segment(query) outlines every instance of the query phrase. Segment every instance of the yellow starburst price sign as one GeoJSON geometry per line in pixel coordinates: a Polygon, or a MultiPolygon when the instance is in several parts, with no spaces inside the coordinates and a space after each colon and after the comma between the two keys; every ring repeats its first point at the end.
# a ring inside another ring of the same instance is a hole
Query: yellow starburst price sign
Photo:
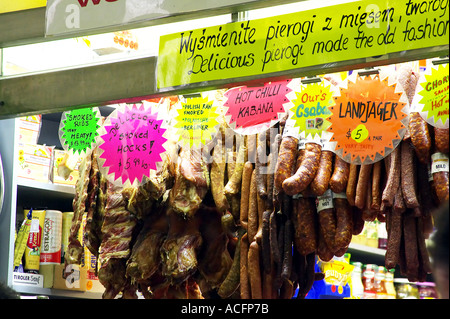
{"type": "Polygon", "coordinates": [[[416,109],[427,122],[433,126],[440,128],[449,128],[449,69],[448,64],[442,64],[428,68],[419,81],[419,85],[417,93],[414,99],[413,104],[416,109]]]}
{"type": "Polygon", "coordinates": [[[304,133],[306,138],[321,137],[323,132],[332,124],[326,120],[331,114],[329,107],[334,104],[333,95],[334,94],[331,83],[324,79],[320,83],[302,84],[292,84],[295,91],[295,98],[290,99],[293,105],[290,109],[292,113],[291,119],[295,121],[294,126],[299,127],[300,134],[304,133]]]}
{"type": "Polygon", "coordinates": [[[177,113],[176,117],[174,118],[176,122],[174,126],[177,130],[179,137],[179,141],[182,145],[192,147],[200,147],[210,141],[217,131],[218,122],[217,119],[219,115],[217,112],[217,106],[214,106],[214,100],[207,96],[203,97],[188,98],[185,102],[180,102],[180,107],[176,109],[177,113]]]}

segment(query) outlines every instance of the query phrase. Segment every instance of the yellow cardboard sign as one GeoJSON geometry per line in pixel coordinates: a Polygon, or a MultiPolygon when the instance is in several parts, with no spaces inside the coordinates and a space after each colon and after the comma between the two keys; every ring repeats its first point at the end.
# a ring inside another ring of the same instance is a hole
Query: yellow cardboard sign
{"type": "Polygon", "coordinates": [[[397,1],[377,0],[359,1],[260,19],[245,21],[175,33],[161,37],[158,61],[157,86],[163,88],[214,80],[271,73],[305,67],[360,58],[372,57],[390,53],[449,44],[449,28],[448,21],[449,5],[447,0],[435,0],[431,1],[419,0],[397,1]]]}
{"type": "Polygon", "coordinates": [[[0,0],[0,14],[3,13],[31,9],[41,7],[45,7],[47,1],[45,0],[22,0],[18,1],[4,0],[0,0]]]}

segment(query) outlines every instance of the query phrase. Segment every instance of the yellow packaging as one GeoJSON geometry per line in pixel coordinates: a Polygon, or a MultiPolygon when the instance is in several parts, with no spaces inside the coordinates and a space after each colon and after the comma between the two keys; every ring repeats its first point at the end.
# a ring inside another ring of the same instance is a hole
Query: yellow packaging
{"type": "Polygon", "coordinates": [[[85,212],[83,215],[81,224],[79,230],[78,236],[77,237],[83,248],[83,252],[81,258],[81,262],[80,266],[84,269],[87,269],[88,266],[86,260],[86,250],[87,250],[84,243],[84,231],[86,224],[87,213],[85,212]]]}
{"type": "MultiPolygon", "coordinates": [[[[46,211],[44,210],[32,210],[32,217],[29,234],[26,247],[25,248],[25,263],[24,268],[26,272],[35,273],[39,273],[41,243],[42,239],[44,223],[46,211]]],[[[28,211],[25,213],[28,214],[28,211]]]]}
{"type": "Polygon", "coordinates": [[[32,210],[30,213],[29,209],[27,215],[23,222],[15,239],[15,243],[14,264],[14,269],[20,265],[22,260],[23,254],[24,254],[28,239],[32,218],[32,210]]]}
{"type": "Polygon", "coordinates": [[[61,242],[62,246],[61,251],[61,263],[64,263],[65,252],[67,251],[69,242],[70,231],[72,223],[73,216],[74,212],[64,212],[62,216],[62,238],[61,242]]]}
{"type": "Polygon", "coordinates": [[[51,162],[53,153],[53,147],[43,146],[44,145],[22,144],[18,144],[18,150],[19,154],[18,159],[19,163],[18,168],[18,172],[17,176],[23,178],[45,183],[49,183],[51,162]]]}
{"type": "Polygon", "coordinates": [[[63,161],[65,154],[66,156],[66,151],[56,150],[54,150],[54,155],[52,169],[52,181],[54,184],[69,185],[75,185],[79,177],[79,173],[78,168],[80,163],[80,159],[77,163],[74,170],[72,170],[70,174],[67,179],[66,179],[58,174],[58,165],[63,161]]]}
{"type": "Polygon", "coordinates": [[[345,286],[351,279],[351,273],[354,267],[346,261],[333,259],[329,262],[322,262],[321,267],[324,274],[324,279],[327,283],[338,286],[345,286]]]}

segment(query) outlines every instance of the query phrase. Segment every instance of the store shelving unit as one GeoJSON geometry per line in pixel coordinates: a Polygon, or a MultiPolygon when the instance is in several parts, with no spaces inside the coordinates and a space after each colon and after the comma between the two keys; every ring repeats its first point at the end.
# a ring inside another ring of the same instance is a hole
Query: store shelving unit
{"type": "MultiPolygon", "coordinates": [[[[50,183],[37,183],[16,177],[17,149],[15,116],[53,113],[83,107],[104,105],[126,101],[137,101],[147,98],[179,94],[194,93],[204,90],[223,88],[246,84],[259,83],[263,80],[278,80],[301,76],[316,75],[318,67],[324,73],[328,73],[434,57],[448,54],[449,46],[444,45],[431,48],[421,49],[380,56],[294,69],[289,71],[205,82],[161,90],[156,89],[156,77],[157,57],[142,57],[121,61],[76,67],[24,75],[0,78],[0,151],[5,171],[5,201],[0,217],[0,280],[23,294],[47,295],[58,297],[85,298],[100,298],[101,294],[95,293],[36,288],[13,285],[12,280],[15,228],[21,214],[21,209],[27,205],[49,206],[64,211],[70,211],[74,191],[73,187],[54,185],[50,183]]],[[[45,9],[41,8],[4,14],[0,20],[0,49],[4,47],[55,40],[44,37],[45,9]]],[[[351,243],[349,250],[355,260],[383,265],[385,250],[351,243]]],[[[276,4],[293,2],[298,0],[256,0],[244,5],[238,5],[221,9],[219,13],[228,13],[270,6],[276,4]]],[[[161,19],[128,26],[129,28],[160,24],[213,15],[210,9],[178,16],[171,16],[161,19]]],[[[95,31],[97,32],[116,31],[117,27],[95,31]]],[[[48,135],[57,138],[54,132],[48,135]]],[[[42,132],[47,132],[44,126],[42,132]]],[[[47,141],[48,146],[53,144],[47,141]]]]}

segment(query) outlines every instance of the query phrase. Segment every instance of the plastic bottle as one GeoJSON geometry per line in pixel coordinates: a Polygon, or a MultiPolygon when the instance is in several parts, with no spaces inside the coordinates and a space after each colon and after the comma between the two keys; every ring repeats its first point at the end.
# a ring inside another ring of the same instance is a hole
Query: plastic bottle
{"type": "Polygon", "coordinates": [[[378,266],[375,273],[374,280],[374,286],[376,290],[376,299],[387,299],[387,291],[385,287],[385,268],[382,266],[378,266]]]}
{"type": "Polygon", "coordinates": [[[352,287],[352,292],[351,290],[352,297],[358,299],[362,299],[364,296],[364,287],[363,285],[361,275],[362,277],[362,263],[358,262],[353,262],[352,264],[354,267],[351,277],[352,287]]]}
{"type": "Polygon", "coordinates": [[[387,299],[396,299],[396,292],[394,284],[394,275],[395,269],[390,269],[390,270],[386,272],[385,281],[385,286],[387,293],[387,299]]]}
{"type": "Polygon", "coordinates": [[[388,240],[387,236],[386,223],[384,222],[379,222],[377,227],[378,239],[378,248],[383,249],[387,249],[387,244],[388,240]]]}
{"type": "Polygon", "coordinates": [[[375,273],[374,268],[375,270],[375,265],[371,264],[367,264],[363,273],[362,280],[364,288],[363,298],[366,299],[376,299],[376,290],[374,284],[374,279],[375,273]]]}

